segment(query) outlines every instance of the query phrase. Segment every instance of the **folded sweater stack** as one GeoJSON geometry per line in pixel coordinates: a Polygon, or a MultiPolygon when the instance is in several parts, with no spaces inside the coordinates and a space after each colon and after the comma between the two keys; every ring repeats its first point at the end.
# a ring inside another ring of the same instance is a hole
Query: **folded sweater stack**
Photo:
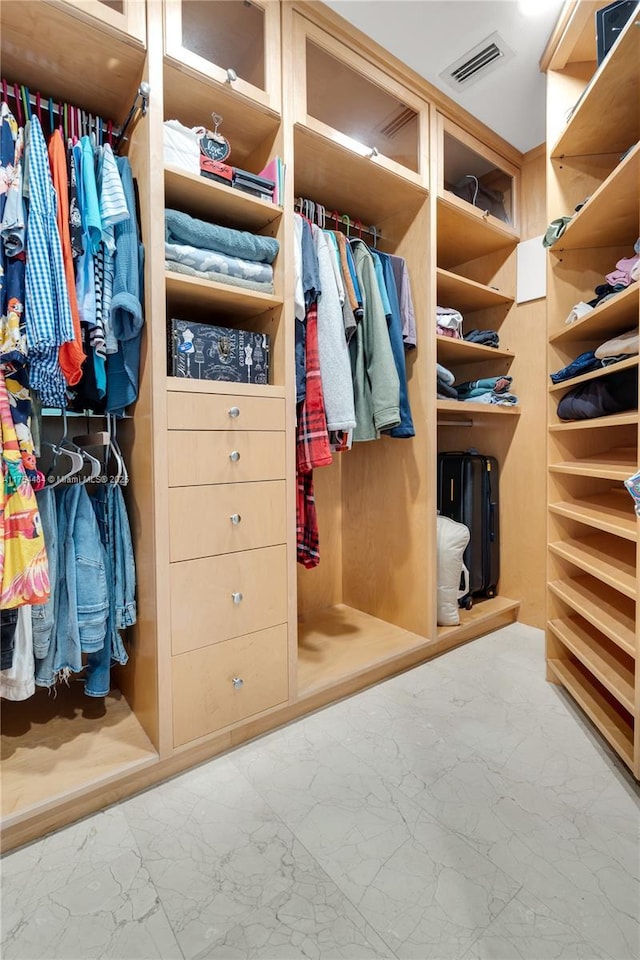
{"type": "Polygon", "coordinates": [[[165,267],[171,271],[266,293],[273,293],[273,271],[272,264],[279,250],[278,240],[201,221],[179,211],[165,209],[165,267]]]}
{"type": "Polygon", "coordinates": [[[436,331],[438,335],[458,339],[463,339],[462,329],[463,323],[463,318],[460,312],[452,308],[436,306],[436,331]]]}
{"type": "Polygon", "coordinates": [[[550,374],[551,382],[556,384],[618,362],[639,352],[639,332],[637,328],[614,337],[600,345],[595,351],[585,351],[563,368],[550,374]]]}

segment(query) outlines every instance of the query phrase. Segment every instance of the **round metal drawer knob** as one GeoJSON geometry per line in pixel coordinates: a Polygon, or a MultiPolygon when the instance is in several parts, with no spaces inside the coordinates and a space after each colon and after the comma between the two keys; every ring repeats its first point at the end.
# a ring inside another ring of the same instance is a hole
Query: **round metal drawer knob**
{"type": "Polygon", "coordinates": [[[237,605],[241,603],[243,599],[243,596],[242,592],[233,592],[232,595],[233,602],[237,605]]]}
{"type": "Polygon", "coordinates": [[[240,524],[241,520],[241,515],[236,513],[230,516],[231,524],[236,525],[240,524]]]}
{"type": "Polygon", "coordinates": [[[227,77],[226,82],[230,84],[234,82],[238,79],[236,71],[230,67],[226,71],[227,77]]]}
{"type": "Polygon", "coordinates": [[[235,689],[241,689],[244,683],[243,679],[238,677],[234,677],[232,680],[232,684],[234,688],[235,689]]]}
{"type": "Polygon", "coordinates": [[[233,406],[228,410],[228,414],[230,418],[235,418],[239,417],[240,413],[240,411],[239,407],[235,406],[233,406]]]}
{"type": "Polygon", "coordinates": [[[233,462],[238,462],[240,459],[240,452],[236,450],[233,450],[229,455],[229,459],[233,462]]]}

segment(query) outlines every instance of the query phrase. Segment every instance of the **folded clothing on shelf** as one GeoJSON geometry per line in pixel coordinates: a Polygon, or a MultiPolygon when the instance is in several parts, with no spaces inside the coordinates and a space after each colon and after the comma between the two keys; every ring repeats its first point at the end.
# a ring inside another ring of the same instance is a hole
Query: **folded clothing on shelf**
{"type": "Polygon", "coordinates": [[[443,381],[452,387],[455,381],[455,375],[449,370],[438,362],[436,365],[436,370],[438,379],[443,381]]]}
{"type": "Polygon", "coordinates": [[[570,324],[575,322],[587,314],[593,311],[594,307],[589,304],[582,301],[580,301],[574,305],[571,310],[565,321],[566,324],[570,324]]]}
{"type": "Polygon", "coordinates": [[[552,383],[556,384],[568,379],[585,374],[602,366],[601,361],[596,358],[594,351],[585,351],[563,368],[550,374],[550,378],[552,383]]]}
{"type": "Polygon", "coordinates": [[[519,401],[516,395],[509,393],[503,393],[497,394],[493,391],[487,391],[475,396],[460,397],[461,402],[468,402],[489,404],[496,405],[516,405],[519,401]]]}
{"type": "Polygon", "coordinates": [[[474,329],[464,334],[464,339],[468,341],[496,348],[499,348],[499,336],[497,332],[493,330],[480,330],[474,329]]]}
{"type": "Polygon", "coordinates": [[[437,393],[439,397],[446,399],[451,399],[458,400],[459,398],[457,389],[438,377],[437,380],[437,393]]]}
{"type": "Polygon", "coordinates": [[[639,351],[639,332],[637,328],[616,336],[602,344],[595,351],[595,357],[601,360],[610,359],[616,359],[628,355],[636,355],[639,351]]]}
{"type": "Polygon", "coordinates": [[[557,408],[558,417],[564,421],[590,419],[619,413],[638,408],[638,378],[636,369],[628,369],[582,383],[573,388],[562,397],[557,408]]]}
{"type": "Polygon", "coordinates": [[[500,376],[496,377],[484,378],[455,385],[460,399],[474,399],[488,392],[492,392],[497,395],[507,393],[511,385],[513,378],[510,376],[500,376]]]}
{"type": "Polygon", "coordinates": [[[184,244],[197,248],[216,251],[226,255],[260,263],[272,264],[279,251],[279,241],[273,237],[255,235],[245,231],[241,231],[206,222],[192,217],[180,211],[165,208],[165,242],[175,244],[184,244]]]}
{"type": "Polygon", "coordinates": [[[438,335],[447,336],[456,339],[462,339],[463,316],[455,309],[437,306],[436,309],[436,326],[438,335]]]}

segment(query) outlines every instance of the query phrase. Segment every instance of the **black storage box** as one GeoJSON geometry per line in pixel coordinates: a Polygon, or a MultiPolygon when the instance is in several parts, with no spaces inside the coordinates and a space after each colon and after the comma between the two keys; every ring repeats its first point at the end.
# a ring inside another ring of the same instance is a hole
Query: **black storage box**
{"type": "Polygon", "coordinates": [[[614,0],[616,1],[597,11],[595,15],[596,23],[597,57],[598,66],[600,66],[618,38],[631,16],[639,10],[637,0],[614,0]]]}
{"type": "Polygon", "coordinates": [[[172,377],[259,384],[269,384],[269,363],[270,341],[269,335],[232,328],[228,328],[176,319],[171,319],[168,329],[168,373],[172,377]]]}

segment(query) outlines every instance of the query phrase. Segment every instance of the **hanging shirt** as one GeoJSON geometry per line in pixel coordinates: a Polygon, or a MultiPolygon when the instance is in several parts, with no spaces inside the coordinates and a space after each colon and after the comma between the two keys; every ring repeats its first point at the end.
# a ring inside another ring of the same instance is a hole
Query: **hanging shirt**
{"type": "Polygon", "coordinates": [[[115,158],[111,146],[107,144],[102,148],[98,179],[102,236],[102,322],[105,334],[106,353],[117,353],[118,343],[111,326],[110,314],[114,277],[114,264],[116,248],[115,237],[115,225],[129,219],[130,216],[115,158]]]}
{"type": "Polygon", "coordinates": [[[59,232],[74,334],[73,339],[61,346],[59,352],[59,363],[67,382],[72,386],[78,383],[82,375],[82,366],[85,360],[85,355],[83,350],[76,290],[69,221],[69,205],[66,154],[61,132],[55,129],[50,139],[48,152],[53,184],[57,198],[57,223],[59,232]]]}
{"type": "Polygon", "coordinates": [[[356,425],[352,377],[349,354],[344,332],[343,314],[333,266],[334,256],[321,229],[313,224],[312,231],[319,267],[321,293],[317,302],[319,359],[327,427],[328,431],[353,429],[356,425]]]}
{"type": "Polygon", "coordinates": [[[46,146],[38,118],[34,116],[30,122],[29,143],[28,187],[30,199],[27,240],[26,287],[25,318],[30,367],[30,381],[32,389],[38,392],[44,405],[62,408],[66,406],[66,382],[58,361],[59,346],[74,339],[74,333],[61,246],[56,219],[56,197],[51,177],[46,146]]]}
{"type": "Polygon", "coordinates": [[[400,385],[399,401],[400,407],[400,424],[388,431],[390,436],[396,438],[409,438],[415,436],[415,432],[409,400],[407,382],[405,355],[405,347],[403,343],[401,312],[394,274],[390,256],[385,254],[373,251],[372,255],[377,268],[379,264],[382,275],[382,282],[385,288],[390,306],[389,323],[389,337],[400,385]]]}
{"type": "Polygon", "coordinates": [[[394,255],[390,255],[400,306],[402,322],[402,332],[405,345],[409,347],[415,347],[417,343],[416,324],[408,270],[404,258],[394,255]]]}
{"type": "Polygon", "coordinates": [[[351,239],[351,245],[360,288],[363,298],[363,318],[351,343],[356,416],[357,424],[354,434],[354,441],[378,439],[381,431],[397,426],[400,422],[399,397],[399,380],[392,352],[382,298],[376,277],[374,261],[368,248],[361,239],[351,239]]]}

